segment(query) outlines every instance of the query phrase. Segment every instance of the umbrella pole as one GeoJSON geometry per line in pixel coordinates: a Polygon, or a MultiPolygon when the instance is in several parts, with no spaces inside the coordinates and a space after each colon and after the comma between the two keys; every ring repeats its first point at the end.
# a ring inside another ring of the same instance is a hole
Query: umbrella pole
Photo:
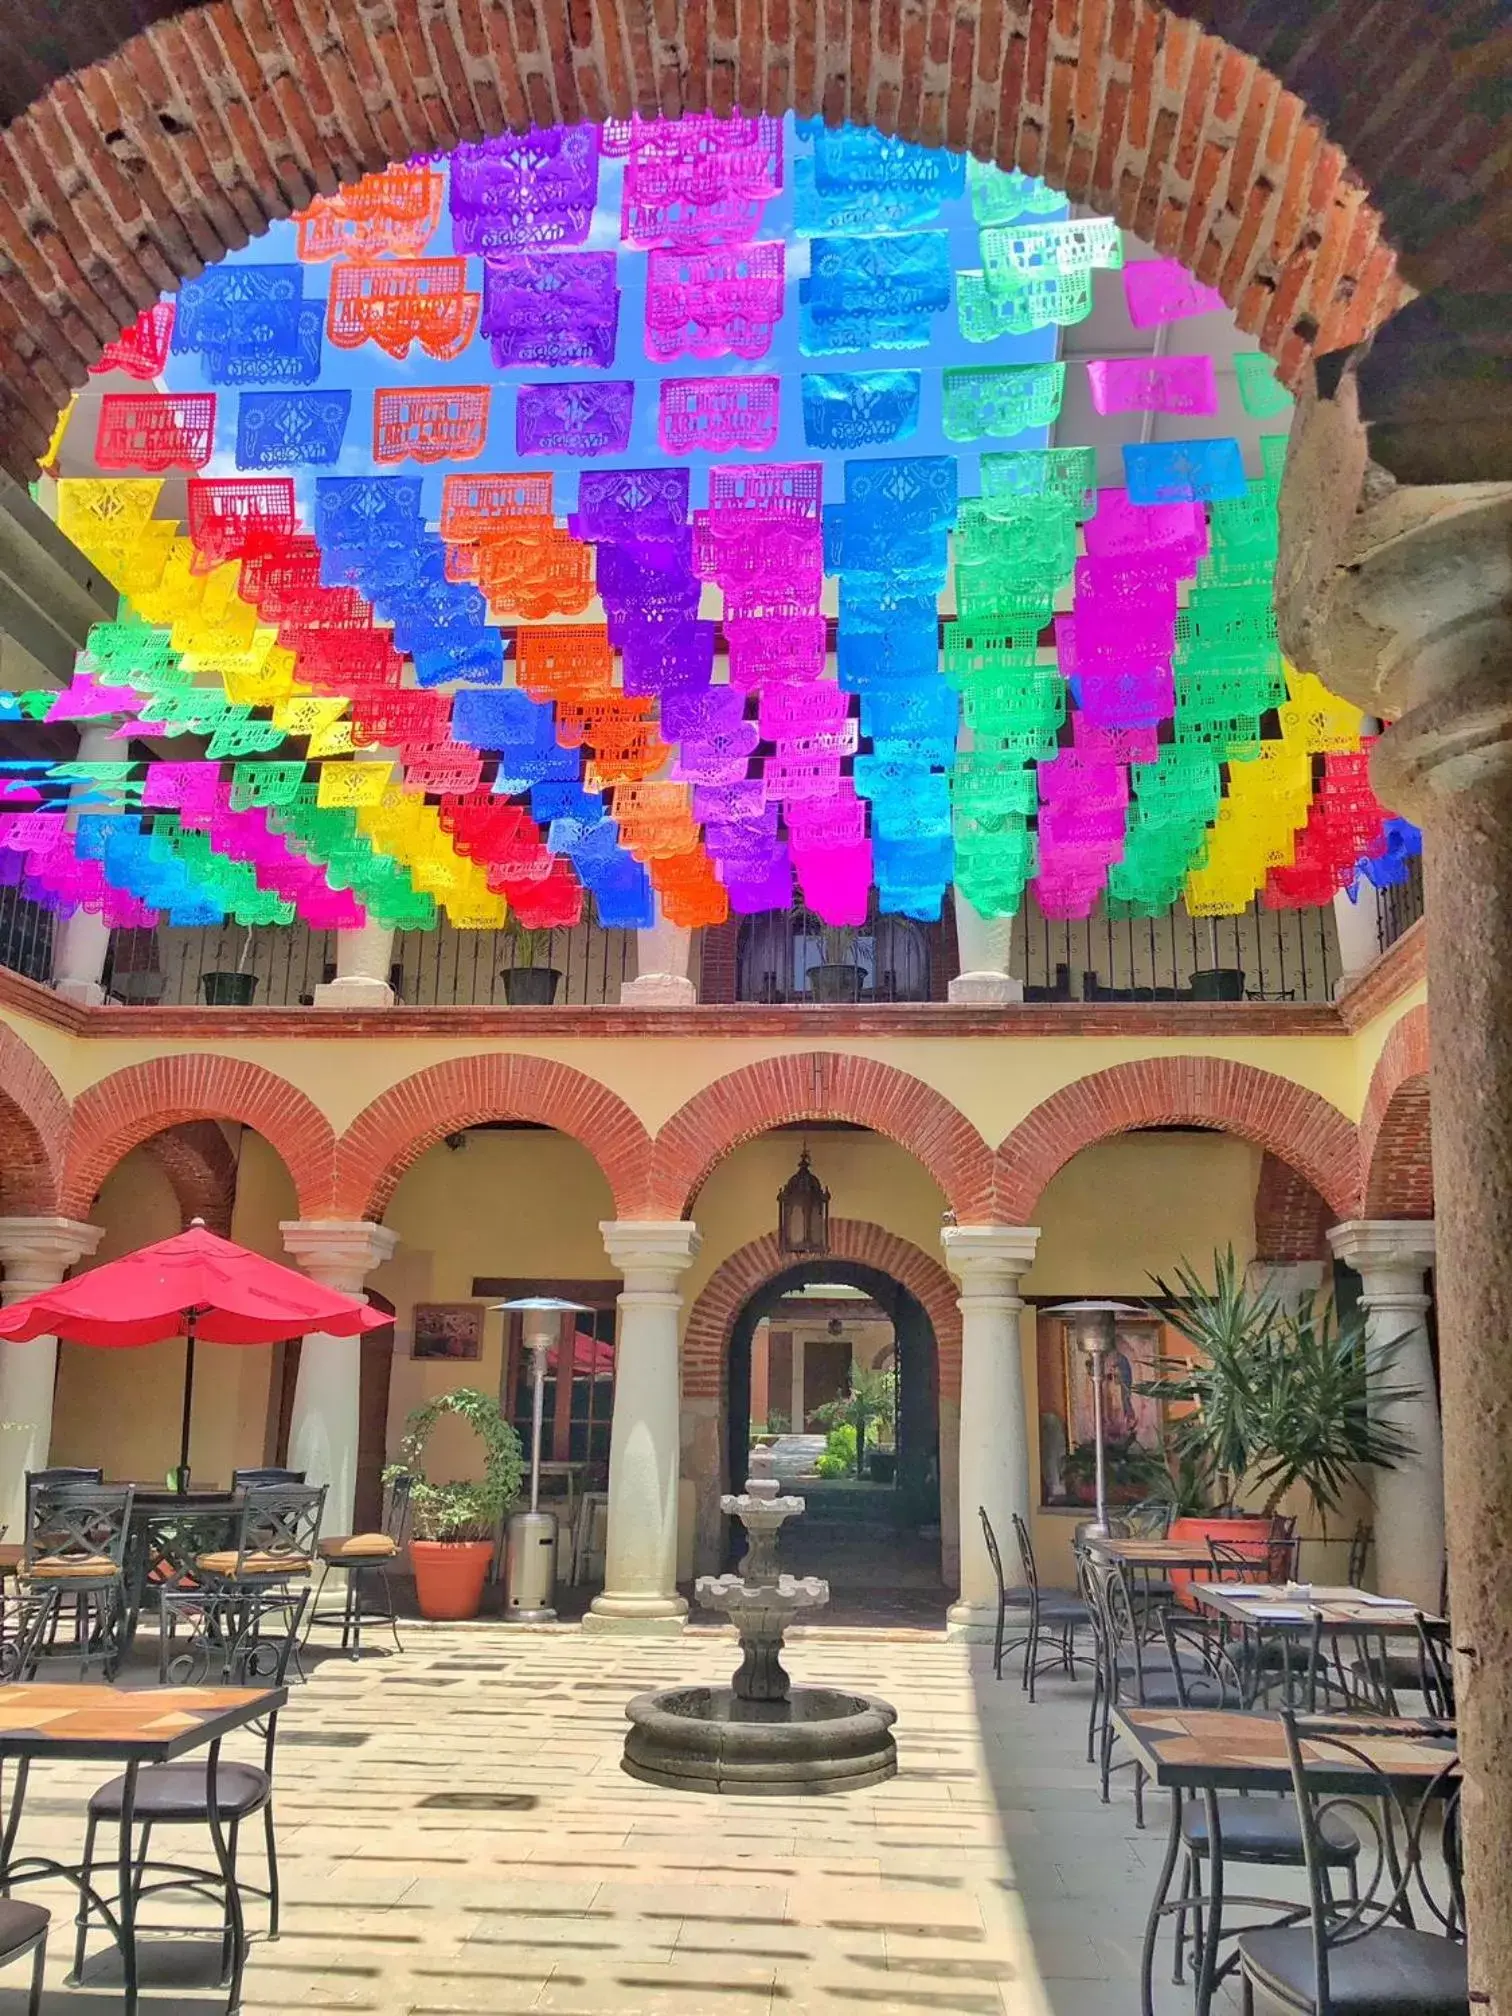
{"type": "Polygon", "coordinates": [[[176,1481],[176,1490],[182,1494],[188,1489],[190,1440],[195,1362],[195,1334],[196,1312],[190,1311],[186,1320],[186,1346],[181,1434],[180,1461],[176,1481]]]}

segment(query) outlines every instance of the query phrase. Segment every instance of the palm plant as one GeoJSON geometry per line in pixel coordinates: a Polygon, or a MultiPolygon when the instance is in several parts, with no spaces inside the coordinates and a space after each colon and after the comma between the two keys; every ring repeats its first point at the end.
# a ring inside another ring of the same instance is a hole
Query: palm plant
{"type": "Polygon", "coordinates": [[[1263,1513],[1272,1517],[1291,1488],[1301,1484],[1321,1518],[1338,1508],[1347,1485],[1361,1468],[1392,1468],[1414,1452],[1412,1441],[1391,1418],[1394,1408],[1416,1396],[1415,1389],[1385,1382],[1396,1352],[1391,1344],[1368,1354],[1363,1323],[1357,1315],[1340,1319],[1329,1305],[1288,1309],[1275,1297],[1249,1288],[1231,1247],[1215,1255],[1213,1290],[1184,1261],[1176,1270],[1174,1289],[1155,1277],[1160,1303],[1151,1307],[1196,1349],[1194,1360],[1162,1358],[1159,1378],[1140,1384],[1139,1391],[1189,1408],[1169,1423],[1168,1440],[1177,1462],[1192,1474],[1209,1476],[1222,1502],[1231,1505],[1245,1488],[1264,1492],[1263,1513]]]}
{"type": "Polygon", "coordinates": [[[890,1427],[894,1424],[896,1408],[894,1377],[891,1371],[852,1365],[849,1391],[814,1410],[815,1419],[827,1430],[849,1425],[856,1433],[855,1471],[860,1476],[864,1462],[867,1431],[872,1421],[879,1421],[890,1427]]]}

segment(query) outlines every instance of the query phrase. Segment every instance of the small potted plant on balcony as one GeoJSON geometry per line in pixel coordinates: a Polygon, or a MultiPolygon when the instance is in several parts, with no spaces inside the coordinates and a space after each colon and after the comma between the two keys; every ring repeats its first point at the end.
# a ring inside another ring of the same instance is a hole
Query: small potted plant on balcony
{"type": "Polygon", "coordinates": [[[816,1003],[837,1004],[858,1002],[861,994],[863,975],[857,956],[857,931],[854,926],[826,927],[821,929],[822,960],[809,969],[808,980],[811,1000],[816,1003]]]}
{"type": "Polygon", "coordinates": [[[460,1388],[441,1394],[413,1411],[408,1419],[399,1462],[384,1472],[387,1483],[407,1474],[412,1479],[410,1503],[413,1532],[410,1549],[420,1613],[431,1619],[460,1620],[477,1615],[499,1524],[518,1494],[524,1467],[516,1431],[502,1416],[496,1401],[478,1389],[460,1388]],[[475,1429],[483,1445],[484,1467],[482,1479],[436,1483],[425,1474],[425,1448],[438,1421],[446,1414],[456,1415],[475,1429]]]}
{"type": "Polygon", "coordinates": [[[201,974],[201,991],[206,1005],[247,1006],[252,1004],[259,982],[259,975],[246,970],[253,943],[253,930],[248,927],[235,969],[209,970],[201,974]]]}
{"type": "Polygon", "coordinates": [[[1209,1509],[1174,1520],[1170,1537],[1215,1539],[1253,1549],[1261,1560],[1283,1499],[1300,1484],[1321,1520],[1338,1508],[1345,1488],[1363,1468],[1391,1468],[1412,1452],[1410,1442],[1389,1418],[1392,1405],[1415,1396],[1411,1389],[1382,1383],[1393,1356],[1390,1347],[1367,1354],[1360,1317],[1338,1318],[1331,1306],[1315,1301],[1296,1310],[1248,1285],[1231,1247],[1214,1256],[1212,1291],[1186,1262],[1177,1268],[1174,1290],[1156,1277],[1160,1301],[1149,1306],[1194,1348],[1192,1358],[1164,1358],[1157,1377],[1136,1389],[1182,1407],[1166,1431],[1180,1478],[1206,1481],[1209,1509]]]}
{"type": "Polygon", "coordinates": [[[506,998],[511,1006],[549,1006],[554,1002],[562,979],[561,970],[538,962],[549,953],[552,935],[549,929],[533,929],[520,923],[516,914],[511,912],[505,927],[514,942],[514,956],[510,965],[500,970],[506,998]]]}

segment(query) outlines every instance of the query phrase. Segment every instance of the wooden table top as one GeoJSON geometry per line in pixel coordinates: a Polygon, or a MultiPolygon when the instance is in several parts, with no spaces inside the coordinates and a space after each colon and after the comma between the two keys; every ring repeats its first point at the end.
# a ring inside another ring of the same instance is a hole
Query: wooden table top
{"type": "Polygon", "coordinates": [[[127,1688],[105,1685],[44,1684],[32,1682],[0,1686],[0,1757],[53,1754],[114,1761],[165,1762],[216,1739],[284,1705],[288,1689],[178,1688],[127,1688]]]}
{"type": "Polygon", "coordinates": [[[1193,1568],[1210,1570],[1213,1564],[1206,1539],[1174,1540],[1130,1537],[1086,1535],[1085,1544],[1095,1553],[1131,1566],[1154,1568],[1193,1568]]]}
{"type": "MultiPolygon", "coordinates": [[[[1292,1784],[1283,1725],[1275,1714],[1232,1711],[1119,1708],[1113,1718],[1154,1783],[1166,1788],[1237,1790],[1289,1790],[1292,1784]]],[[[1449,1726],[1362,1716],[1361,1730],[1374,1732],[1343,1737],[1399,1788],[1421,1790],[1454,1759],[1458,1746],[1449,1726]]],[[[1304,1756],[1326,1773],[1332,1790],[1357,1789],[1366,1773],[1329,1746],[1312,1746],[1304,1741],[1304,1756]]]]}
{"type": "MultiPolygon", "coordinates": [[[[1415,1631],[1418,1612],[1407,1600],[1387,1602],[1355,1588],[1311,1588],[1308,1593],[1287,1590],[1283,1585],[1209,1582],[1193,1583],[1191,1596],[1207,1610],[1255,1629],[1310,1630],[1315,1618],[1321,1618],[1324,1631],[1385,1634],[1415,1631]]],[[[1436,1624],[1441,1620],[1425,1615],[1425,1623],[1436,1624]]]]}

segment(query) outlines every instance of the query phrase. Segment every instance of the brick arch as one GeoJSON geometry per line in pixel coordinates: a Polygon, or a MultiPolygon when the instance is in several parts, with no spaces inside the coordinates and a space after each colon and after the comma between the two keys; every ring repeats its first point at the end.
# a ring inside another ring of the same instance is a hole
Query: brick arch
{"type": "Polygon", "coordinates": [[[128,1151],[183,1123],[214,1119],[235,1120],[258,1131],[280,1155],[294,1185],[301,1217],[330,1217],[335,1141],[329,1122],[307,1095],[278,1075],[248,1061],[210,1053],[168,1055],[122,1069],[89,1087],[75,1103],[69,1132],[63,1207],[73,1215],[85,1218],[105,1178],[128,1151]]]}
{"type": "MultiPolygon", "coordinates": [[[[792,1256],[781,1253],[775,1232],[745,1244],[723,1260],[692,1306],[684,1332],[681,1360],[683,1398],[719,1398],[723,1395],[725,1359],[736,1318],[754,1293],[796,1264],[792,1256]]],[[[869,1221],[831,1219],[829,1258],[867,1265],[901,1283],[925,1309],[936,1337],[940,1399],[959,1401],[961,1358],[961,1321],[957,1301],[958,1290],[942,1264],[912,1243],[869,1221]]]]}
{"type": "Polygon", "coordinates": [[[1255,1259],[1286,1264],[1330,1260],[1327,1230],[1335,1215],[1310,1182],[1282,1158],[1267,1149],[1262,1158],[1254,1206],[1255,1259]]]}
{"type": "Polygon", "coordinates": [[[1364,1215],[1368,1218],[1427,1219],[1435,1213],[1430,1127],[1429,1030],[1427,1006],[1421,1004],[1408,1011],[1390,1030],[1372,1076],[1360,1122],[1361,1160],[1364,1176],[1364,1215]]]}
{"type": "MultiPolygon", "coordinates": [[[[1182,259],[1220,292],[1292,379],[1310,351],[1350,345],[1394,308],[1401,294],[1381,219],[1344,154],[1263,58],[1324,93],[1331,79],[1308,37],[1238,15],[1250,54],[1197,25],[1217,0],[1124,0],[1069,9],[1062,0],[1017,0],[1014,8],[857,0],[730,0],[726,7],[646,10],[645,0],[572,7],[555,0],[459,0],[417,11],[411,0],[365,0],[360,8],[238,0],[101,0],[103,20],[54,68],[36,53],[58,47],[56,7],[19,0],[5,34],[18,53],[13,118],[0,141],[8,200],[0,226],[0,456],[16,475],[30,475],[61,406],[108,341],[154,298],[326,189],[410,155],[502,129],[644,111],[792,109],[870,125],[1033,171],[1182,259]],[[55,77],[30,105],[24,81],[55,77]]],[[[1401,49],[1397,73],[1420,77],[1425,43],[1367,20],[1357,63],[1375,75],[1383,46],[1401,49]]],[[[1396,166],[1407,222],[1420,226],[1422,202],[1414,180],[1363,120],[1384,170],[1396,166]]],[[[1446,92],[1462,84],[1445,50],[1446,92]]]]}
{"type": "Polygon", "coordinates": [[[403,1173],[429,1148],[449,1134],[488,1120],[530,1120],[573,1136],[594,1158],[612,1189],[617,1216],[635,1216],[646,1191],[651,1142],[644,1127],[624,1101],[599,1082],[566,1065],[534,1056],[491,1053],[449,1060],[415,1073],[389,1089],[360,1113],[337,1144],[336,1215],[381,1218],[403,1173]]]}
{"type": "Polygon", "coordinates": [[[1139,1060],[1080,1078],[1051,1095],[1021,1121],[998,1147],[998,1189],[1003,1223],[1031,1223],[1042,1192],[1053,1176],[1081,1149],[1110,1136],[1148,1126],[1185,1125],[1236,1134],[1277,1154],[1308,1180],[1338,1218],[1357,1212],[1360,1189],[1357,1133],[1345,1115],[1321,1097],[1286,1078],[1229,1059],[1180,1055],[1139,1060]]]}
{"type": "Polygon", "coordinates": [[[741,1144],[779,1125],[800,1121],[841,1120],[873,1129],[913,1154],[937,1183],[961,1222],[982,1222],[993,1217],[993,1157],[981,1135],[951,1102],[925,1083],[876,1059],[829,1052],[811,1052],[764,1059],[730,1073],[704,1088],[668,1119],[655,1139],[650,1198],[650,1215],[687,1216],[702,1185],[719,1161],[741,1144]]]}
{"type": "Polygon", "coordinates": [[[0,1022],[0,1215],[48,1216],[60,1211],[62,1145],[66,1139],[69,1121],[68,1101],[46,1065],[10,1026],[0,1022]]]}
{"type": "Polygon", "coordinates": [[[212,1119],[186,1121],[150,1137],[142,1146],[161,1167],[173,1190],[186,1228],[198,1217],[210,1230],[229,1238],[237,1185],[237,1160],[219,1124],[212,1119]]]}

